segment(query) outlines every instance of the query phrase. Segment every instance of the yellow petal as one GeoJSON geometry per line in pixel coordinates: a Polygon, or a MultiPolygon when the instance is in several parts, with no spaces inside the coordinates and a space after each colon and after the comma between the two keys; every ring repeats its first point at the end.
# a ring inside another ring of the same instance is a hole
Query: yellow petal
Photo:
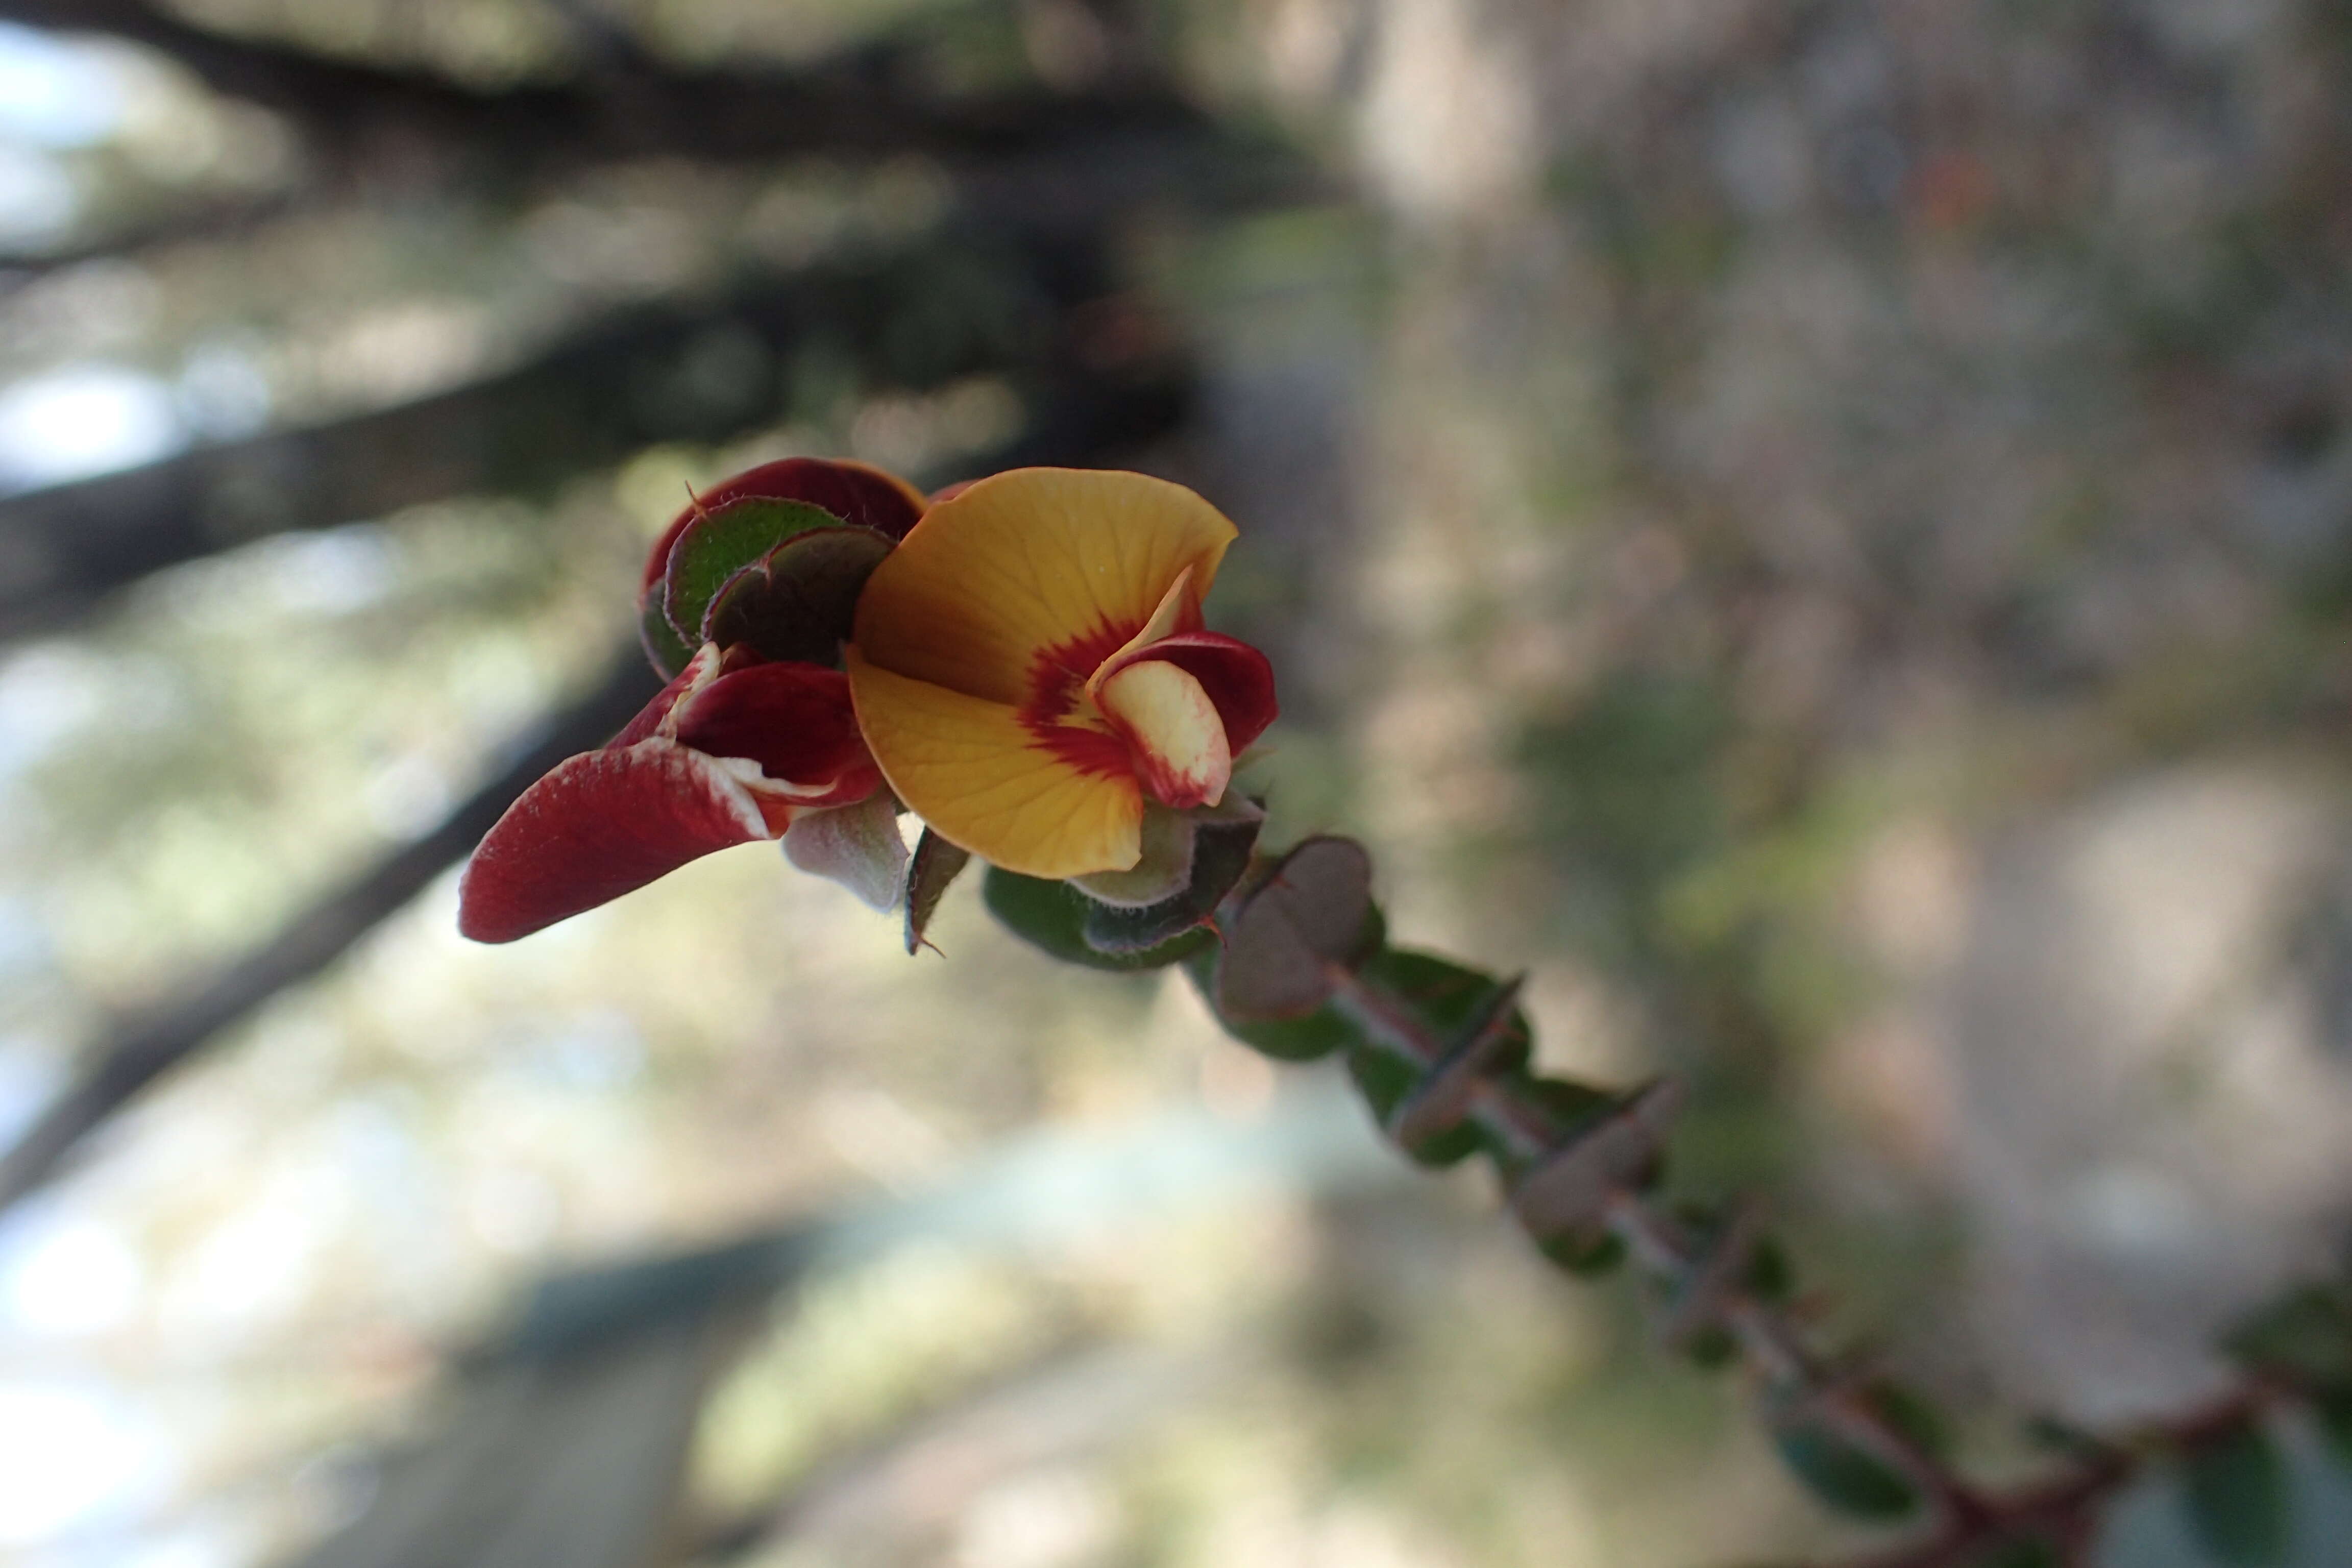
{"type": "Polygon", "coordinates": [[[1042,672],[1060,668],[1074,691],[1103,660],[1144,628],[1181,574],[1191,569],[1193,602],[1206,593],[1234,527],[1213,508],[1184,487],[1131,473],[1028,468],[983,479],[932,508],[868,579],[859,601],[855,641],[866,660],[887,670],[1001,703],[1024,704],[1036,693],[1042,672]]]}
{"type": "MultiPolygon", "coordinates": [[[[854,647],[847,651],[847,672],[860,725],[881,772],[901,801],[947,840],[1009,870],[1055,879],[1133,867],[1140,854],[1141,794],[1131,772],[1088,766],[1038,738],[1013,707],[893,673],[870,662],[854,647]]],[[[1121,750],[1109,735],[1073,729],[1098,755],[1121,750]]]]}
{"type": "Polygon", "coordinates": [[[1097,698],[1104,715],[1131,747],[1133,764],[1146,792],[1160,803],[1180,809],[1221,802],[1230,780],[1232,759],[1223,722],[1201,683],[1187,672],[1164,660],[1146,659],[1119,669],[1102,683],[1097,698]]]}

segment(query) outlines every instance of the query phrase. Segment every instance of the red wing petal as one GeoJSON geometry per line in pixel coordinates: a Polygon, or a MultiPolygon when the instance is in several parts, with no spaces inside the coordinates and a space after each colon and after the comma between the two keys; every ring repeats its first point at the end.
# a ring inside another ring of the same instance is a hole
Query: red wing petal
{"type": "Polygon", "coordinates": [[[750,758],[769,779],[822,793],[794,798],[810,805],[838,805],[865,797],[880,781],[858,729],[845,677],[840,671],[803,663],[774,661],[724,673],[681,709],[676,731],[679,742],[713,756],[750,758]]]}
{"type": "MultiPolygon", "coordinates": [[[[1236,757],[1277,718],[1278,708],[1270,662],[1261,651],[1234,638],[1204,631],[1190,631],[1166,637],[1129,654],[1118,667],[1147,660],[1165,660],[1188,673],[1202,686],[1223,724],[1230,751],[1236,757]]],[[[1108,665],[1101,679],[1117,671],[1108,665]]]]}
{"type": "Polygon", "coordinates": [[[633,890],[707,853],[775,835],[745,790],[710,759],[658,738],[625,750],[604,750],[572,757],[530,786],[505,813],[475,851],[460,880],[459,931],[473,941],[508,942],[633,890]]]}

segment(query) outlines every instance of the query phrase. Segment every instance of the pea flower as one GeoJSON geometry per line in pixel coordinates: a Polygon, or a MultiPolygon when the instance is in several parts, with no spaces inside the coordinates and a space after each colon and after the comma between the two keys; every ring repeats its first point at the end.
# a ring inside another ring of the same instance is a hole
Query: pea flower
{"type": "Polygon", "coordinates": [[[1235,528],[1213,507],[1186,488],[1133,473],[1029,468],[983,479],[940,498],[863,585],[845,664],[859,727],[883,777],[900,800],[942,838],[1005,869],[1048,879],[1131,870],[1144,856],[1148,806],[1183,812],[1223,803],[1235,757],[1277,713],[1270,666],[1258,650],[1202,628],[1200,606],[1235,528]]]}
{"type": "Polygon", "coordinates": [[[900,481],[862,465],[793,458],[751,470],[697,498],[655,544],[644,578],[640,617],[648,654],[671,682],[605,747],[567,759],[520,795],[477,847],[460,883],[459,931],[479,942],[509,942],[643,886],[697,858],[740,843],[780,839],[795,865],[841,879],[884,908],[896,899],[904,850],[895,827],[898,810],[860,735],[837,652],[863,576],[917,521],[923,500],[900,481]]]}

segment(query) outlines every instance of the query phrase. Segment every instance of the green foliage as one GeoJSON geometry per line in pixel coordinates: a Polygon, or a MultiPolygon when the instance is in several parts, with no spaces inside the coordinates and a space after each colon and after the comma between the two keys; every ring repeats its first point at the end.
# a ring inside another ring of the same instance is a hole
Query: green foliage
{"type": "Polygon", "coordinates": [[[1544,1256],[1562,1269],[1587,1279],[1604,1278],[1626,1261],[1629,1253],[1622,1238],[1611,1233],[1593,1240],[1569,1235],[1538,1239],[1538,1246],[1544,1256]]]}
{"type": "Polygon", "coordinates": [[[1907,1516],[1920,1501],[1914,1485],[1884,1460],[1864,1450],[1817,1416],[1798,1416],[1777,1426],[1775,1442],[1785,1463],[1816,1497],[1832,1510],[1860,1520],[1885,1521],[1907,1516]]]}
{"type": "Polygon", "coordinates": [[[1966,1568],[2063,1568],[2063,1560],[2057,1549],[2043,1540],[2011,1538],[1999,1542],[1969,1560],[1966,1568]]]}
{"type": "Polygon", "coordinates": [[[1158,945],[1139,952],[1115,953],[1101,952],[1086,941],[1087,921],[1097,906],[1066,882],[1030,878],[991,866],[983,881],[983,901],[996,919],[1019,936],[1057,959],[1097,969],[1124,972],[1156,969],[1182,961],[1216,944],[1213,931],[1198,926],[1158,945]]]}
{"type": "Polygon", "coordinates": [[[2352,1392],[2352,1306],[2339,1289],[2310,1284],[2277,1300],[2235,1327],[2223,1341],[2226,1351],[2250,1370],[2306,1387],[2352,1392]]]}
{"type": "Polygon", "coordinates": [[[789,537],[814,530],[841,528],[841,520],[824,509],[805,502],[747,497],[702,514],[675,540],[657,595],[671,626],[682,638],[699,638],[712,600],[731,578],[765,558],[789,537]]]}
{"type": "Polygon", "coordinates": [[[1784,1303],[1793,1295],[1795,1285],[1794,1268],[1785,1247],[1776,1239],[1767,1237],[1755,1243],[1743,1283],[1746,1289],[1759,1300],[1773,1304],[1784,1303]]]}
{"type": "Polygon", "coordinates": [[[2313,1402],[2313,1414],[2315,1426],[2326,1452],[2340,1465],[2352,1468],[2352,1393],[2333,1392],[2318,1395],[2313,1402]]]}
{"type": "Polygon", "coordinates": [[[1916,1391],[1898,1383],[1882,1380],[1873,1384],[1864,1395],[1865,1402],[1891,1426],[1926,1453],[1938,1457],[1949,1454],[1952,1435],[1944,1415],[1916,1391]]]}
{"type": "MultiPolygon", "coordinates": [[[[1439,1038],[1454,1038],[1469,1026],[1497,984],[1495,977],[1435,955],[1382,946],[1363,963],[1360,973],[1391,1001],[1402,1005],[1423,1030],[1439,1038]]],[[[1348,1061],[1350,1073],[1378,1119],[1386,1124],[1423,1078],[1424,1068],[1401,1058],[1369,1037],[1353,1041],[1348,1061]]],[[[1416,1162],[1435,1167],[1452,1164],[1482,1148],[1485,1141],[1476,1127],[1463,1126],[1420,1142],[1406,1151],[1416,1162]]],[[[1515,1009],[1507,1025],[1510,1036],[1496,1070],[1508,1074],[1523,1071],[1532,1042],[1532,1030],[1523,1012],[1515,1009]]]]}
{"type": "Polygon", "coordinates": [[[2182,1498],[2193,1532],[2214,1561],[2232,1568],[2264,1568],[2284,1561],[2291,1536],[2289,1479],[2276,1446],[2259,1423],[2249,1422],[2189,1453],[2183,1463],[2182,1498]]]}

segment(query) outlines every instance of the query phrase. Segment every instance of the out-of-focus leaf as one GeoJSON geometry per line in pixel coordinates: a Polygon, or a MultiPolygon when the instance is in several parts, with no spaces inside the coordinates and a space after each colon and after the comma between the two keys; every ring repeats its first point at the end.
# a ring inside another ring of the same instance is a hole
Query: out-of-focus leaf
{"type": "Polygon", "coordinates": [[[1172,897],[1144,908],[1124,908],[1093,900],[1090,889],[1080,889],[1089,904],[1082,933],[1088,945],[1102,953],[1121,955],[1149,951],[1208,922],[1213,910],[1246,871],[1264,818],[1261,810],[1249,813],[1196,817],[1183,824],[1191,840],[1188,883],[1172,897]]]}
{"type": "Polygon", "coordinates": [[[983,883],[983,900],[992,914],[1009,930],[1055,958],[1089,967],[1123,972],[1148,970],[1176,963],[1214,945],[1214,934],[1205,927],[1189,931],[1150,949],[1135,953],[1107,953],[1089,945],[1083,932],[1093,905],[1066,882],[1033,879],[991,865],[983,883]]]}
{"type": "Polygon", "coordinates": [[[1225,959],[1218,973],[1220,1014],[1236,1019],[1298,1017],[1313,1012],[1331,994],[1331,966],[1360,960],[1370,903],[1370,861],[1362,846],[1343,837],[1313,837],[1290,850],[1245,897],[1228,927],[1225,959]]]}
{"type": "Polygon", "coordinates": [[[1873,1384],[1862,1396],[1881,1417],[1925,1453],[1940,1457],[1950,1453],[1951,1433],[1946,1415],[1915,1390],[1898,1383],[1884,1380],[1873,1384]]]}
{"type": "Polygon", "coordinates": [[[2233,1328],[2223,1342],[2227,1351],[2246,1367],[2309,1386],[2352,1390],[2352,1306],[2337,1289],[2308,1284],[2269,1304],[2233,1328]]]}
{"type": "Polygon", "coordinates": [[[1984,1552],[1969,1559],[1965,1568],[2062,1568],[2063,1560],[2057,1548],[2043,1541],[2036,1539],[2010,1539],[1994,1543],[1984,1552]]]}
{"type": "Polygon", "coordinates": [[[1777,1445],[1785,1463],[1813,1494],[1832,1510],[1861,1520],[1889,1521],[1909,1514],[1918,1504],[1917,1491],[1906,1478],[1884,1461],[1845,1438],[1817,1419],[1799,1418],[1781,1425],[1775,1432],[1777,1445]]]}
{"type": "Polygon", "coordinates": [[[2340,1465],[2352,1468],[2352,1393],[2329,1393],[2319,1396],[2312,1403],[2315,1421],[2326,1452],[2340,1465]]]}
{"type": "Polygon", "coordinates": [[[971,854],[926,827],[921,833],[908,863],[903,898],[905,913],[904,933],[907,952],[913,955],[925,943],[925,931],[942,895],[971,861],[971,854]]]}
{"type": "Polygon", "coordinates": [[[1582,1279],[1601,1279],[1622,1265],[1628,1256],[1624,1242],[1612,1233],[1597,1237],[1572,1235],[1538,1241],[1538,1248],[1546,1258],[1563,1269],[1582,1279]]]}
{"type": "Polygon", "coordinates": [[[1746,1289],[1759,1300],[1771,1304],[1784,1303],[1792,1295],[1794,1289],[1794,1271],[1786,1249],[1777,1239],[1767,1237],[1758,1239],[1751,1255],[1744,1283],[1746,1289]]]}
{"type": "Polygon", "coordinates": [[[870,529],[844,526],[814,528],[797,533],[725,580],[711,597],[701,623],[703,639],[729,647],[745,643],[768,658],[832,665],[838,660],[840,644],[849,637],[857,597],[867,577],[894,546],[889,538],[870,529]]]}
{"type": "Polygon", "coordinates": [[[2289,1484],[2284,1463],[2273,1441],[2258,1423],[2250,1422],[2189,1454],[2183,1464],[2182,1500],[2195,1535],[2211,1558],[2229,1568],[2267,1568],[2284,1560],[2291,1535],[2289,1484]]]}
{"type": "Polygon", "coordinates": [[[670,623],[682,639],[698,638],[712,598],[730,579],[765,557],[787,538],[810,531],[842,527],[841,519],[812,503],[748,497],[705,512],[680,531],[673,544],[661,586],[662,605],[670,623]]]}

